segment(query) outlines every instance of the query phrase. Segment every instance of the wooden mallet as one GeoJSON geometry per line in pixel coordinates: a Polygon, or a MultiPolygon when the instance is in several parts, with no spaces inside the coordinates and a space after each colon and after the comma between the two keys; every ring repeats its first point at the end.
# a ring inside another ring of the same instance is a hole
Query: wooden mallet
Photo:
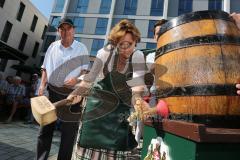
{"type": "Polygon", "coordinates": [[[68,99],[64,99],[60,101],[53,103],[51,103],[47,97],[43,96],[41,96],[37,97],[31,98],[31,106],[33,115],[35,119],[40,125],[41,126],[47,125],[57,120],[56,109],[58,107],[66,106],[67,105],[71,105],[72,102],[69,100],[68,99]]]}

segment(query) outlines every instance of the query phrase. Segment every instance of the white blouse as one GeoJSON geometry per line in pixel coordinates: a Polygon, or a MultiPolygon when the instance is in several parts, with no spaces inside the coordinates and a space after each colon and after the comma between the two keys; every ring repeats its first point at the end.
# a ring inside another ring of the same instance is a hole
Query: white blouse
{"type": "MultiPolygon", "coordinates": [[[[144,56],[142,52],[138,50],[135,50],[132,56],[133,77],[133,79],[127,82],[130,87],[139,86],[139,85],[143,85],[145,84],[144,82],[145,68],[146,70],[144,56]]],[[[99,81],[103,79],[104,77],[103,71],[104,65],[107,61],[108,58],[110,54],[110,51],[103,48],[97,52],[97,55],[91,70],[90,70],[89,74],[85,75],[84,80],[90,82],[99,81]]],[[[111,58],[108,65],[108,71],[111,72],[113,68],[114,60],[114,58],[116,54],[116,50],[114,50],[111,58]]],[[[124,69],[121,73],[125,73],[129,65],[129,59],[124,69]]]]}

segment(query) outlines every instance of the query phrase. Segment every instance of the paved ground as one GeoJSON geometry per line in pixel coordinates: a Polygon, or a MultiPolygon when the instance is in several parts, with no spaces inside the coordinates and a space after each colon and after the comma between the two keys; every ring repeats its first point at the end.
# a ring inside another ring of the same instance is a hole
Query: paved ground
{"type": "MultiPolygon", "coordinates": [[[[33,160],[34,158],[35,153],[36,149],[36,143],[38,132],[38,125],[28,124],[24,124],[23,121],[16,121],[9,124],[5,124],[1,122],[0,123],[0,160],[33,160]]],[[[57,158],[58,147],[60,142],[60,134],[57,130],[54,134],[53,141],[50,154],[49,160],[56,160],[57,158]]],[[[140,152],[136,152],[132,154],[131,160],[139,160],[140,158],[140,152]]]]}
{"type": "MultiPolygon", "coordinates": [[[[2,112],[0,110],[0,160],[33,160],[35,155],[37,137],[39,128],[37,124],[24,124],[22,119],[20,118],[15,118],[13,122],[9,124],[5,124],[2,122],[7,119],[6,115],[2,112]]],[[[53,142],[51,148],[50,156],[48,160],[56,160],[57,156],[58,148],[60,144],[60,132],[56,131],[54,133],[53,142]]],[[[140,158],[140,152],[136,149],[132,154],[131,158],[129,159],[134,160],[139,160],[140,158]]]]}
{"type": "MultiPolygon", "coordinates": [[[[34,158],[36,147],[36,143],[38,131],[38,126],[36,125],[28,125],[22,123],[24,122],[17,121],[19,122],[14,122],[10,124],[4,124],[0,121],[0,160],[33,160],[34,158]]],[[[58,147],[59,145],[59,137],[60,133],[59,132],[55,132],[51,149],[49,160],[55,160],[57,156],[58,147]]]]}
{"type": "MultiPolygon", "coordinates": [[[[25,124],[21,121],[16,121],[18,122],[13,122],[10,124],[5,124],[1,122],[0,123],[0,160],[33,160],[34,158],[35,153],[36,149],[36,143],[38,131],[38,125],[29,124],[25,124]]],[[[60,134],[57,130],[54,134],[53,141],[50,154],[49,160],[56,160],[57,158],[58,147],[60,142],[60,134]]],[[[136,160],[140,159],[140,152],[136,152],[132,154],[131,160],[136,160]]]]}

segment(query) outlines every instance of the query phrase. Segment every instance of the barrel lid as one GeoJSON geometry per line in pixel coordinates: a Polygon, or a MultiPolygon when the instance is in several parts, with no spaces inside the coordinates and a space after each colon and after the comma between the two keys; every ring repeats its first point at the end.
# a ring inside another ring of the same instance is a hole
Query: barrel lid
{"type": "Polygon", "coordinates": [[[219,10],[205,10],[203,11],[192,12],[190,13],[184,14],[175,18],[172,19],[166,23],[162,25],[158,34],[158,38],[164,33],[169,30],[177,26],[194,21],[198,21],[204,19],[220,19],[228,21],[230,21],[234,22],[232,18],[230,18],[229,14],[226,12],[219,10]]]}

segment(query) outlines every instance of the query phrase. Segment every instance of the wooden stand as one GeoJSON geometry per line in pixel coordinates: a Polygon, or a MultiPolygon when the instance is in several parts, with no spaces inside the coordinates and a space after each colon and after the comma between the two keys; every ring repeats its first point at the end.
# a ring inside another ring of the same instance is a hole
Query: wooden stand
{"type": "Polygon", "coordinates": [[[144,139],[142,155],[142,160],[146,156],[147,152],[148,145],[150,144],[152,138],[156,138],[158,136],[162,137],[164,143],[168,145],[169,149],[169,153],[172,160],[231,160],[239,160],[240,142],[240,129],[216,128],[209,128],[202,124],[193,123],[181,121],[169,120],[164,120],[161,122],[146,122],[144,128],[144,139]]]}

